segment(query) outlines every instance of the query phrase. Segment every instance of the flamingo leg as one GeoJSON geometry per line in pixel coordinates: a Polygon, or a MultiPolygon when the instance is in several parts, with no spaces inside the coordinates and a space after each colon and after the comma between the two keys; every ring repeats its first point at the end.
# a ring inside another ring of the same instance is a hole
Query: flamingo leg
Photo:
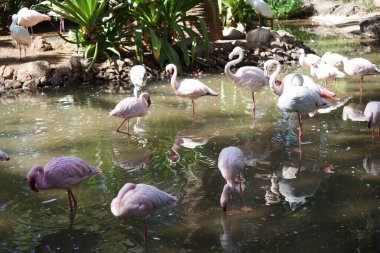
{"type": "Polygon", "coordinates": [[[129,131],[129,119],[124,119],[124,120],[119,126],[116,130],[116,132],[125,134],[129,136],[130,136],[129,131]],[[122,131],[120,130],[121,126],[126,122],[124,121],[128,121],[128,125],[127,132],[122,131]]]}
{"type": "Polygon", "coordinates": [[[241,179],[240,175],[238,176],[239,182],[239,187],[241,198],[242,201],[243,199],[243,193],[241,183],[241,179]]]}
{"type": "Polygon", "coordinates": [[[297,111],[298,115],[299,131],[299,142],[301,145],[302,141],[303,134],[302,129],[302,117],[300,113],[298,112],[297,111]]]}
{"type": "Polygon", "coordinates": [[[255,99],[254,92],[252,92],[252,97],[253,103],[252,110],[255,114],[256,107],[255,103],[255,99]]]}
{"type": "Polygon", "coordinates": [[[360,91],[362,95],[363,85],[363,78],[365,77],[361,77],[360,80],[360,91]]]}
{"type": "Polygon", "coordinates": [[[374,139],[375,133],[374,127],[372,127],[372,143],[374,143],[374,139]]]}
{"type": "Polygon", "coordinates": [[[22,54],[21,44],[19,44],[19,50],[20,56],[19,60],[21,61],[21,52],[22,54]]]}
{"type": "Polygon", "coordinates": [[[148,235],[148,228],[147,223],[147,219],[145,216],[144,221],[144,242],[147,243],[148,235]]]}
{"type": "Polygon", "coordinates": [[[68,189],[67,192],[68,192],[69,204],[70,212],[73,212],[77,207],[77,202],[74,195],[70,189],[68,189]]]}

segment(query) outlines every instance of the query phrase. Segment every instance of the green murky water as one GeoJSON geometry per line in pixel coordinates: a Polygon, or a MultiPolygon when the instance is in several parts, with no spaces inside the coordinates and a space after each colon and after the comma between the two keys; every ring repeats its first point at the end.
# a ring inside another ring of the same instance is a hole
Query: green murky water
{"type": "MultiPolygon", "coordinates": [[[[380,139],[373,143],[365,122],[342,121],[342,107],[326,114],[318,114],[311,118],[304,116],[304,141],[301,161],[298,151],[298,135],[296,114],[285,115],[276,106],[277,97],[267,87],[258,93],[256,119],[251,116],[251,95],[243,89],[237,88],[223,75],[204,75],[201,80],[219,92],[221,96],[201,98],[196,101],[196,120],[192,121],[191,104],[188,100],[175,97],[167,80],[157,83],[149,83],[145,89],[151,93],[152,104],[149,114],[138,122],[131,120],[132,138],[113,132],[121,120],[108,116],[108,112],[126,95],[108,95],[89,89],[84,91],[51,93],[16,100],[0,98],[0,147],[11,156],[11,161],[0,163],[0,252],[122,252],[128,250],[135,252],[146,250],[153,252],[372,252],[380,250],[380,139]],[[78,208],[74,221],[70,222],[66,192],[62,190],[50,190],[37,193],[30,191],[26,177],[27,171],[35,164],[45,165],[51,158],[62,155],[78,156],[103,170],[102,175],[96,175],[73,190],[78,200],[78,208]],[[112,215],[109,204],[126,182],[150,184],[179,197],[178,203],[161,209],[149,216],[149,244],[144,247],[142,219],[119,220],[112,215]],[[237,197],[226,215],[219,206],[220,195],[225,182],[217,167],[217,158],[221,149],[231,145],[239,146],[244,152],[247,165],[242,174],[244,194],[243,202],[237,197]],[[174,163],[167,158],[173,155],[173,145],[180,158],[174,163]],[[270,193],[276,203],[266,205],[265,195],[270,193]],[[322,168],[334,167],[335,173],[324,173],[322,168]],[[271,182],[271,175],[277,175],[277,185],[271,182]]],[[[340,99],[350,98],[349,103],[359,103],[359,79],[346,78],[338,81],[336,90],[340,99]]],[[[379,77],[366,77],[363,98],[364,105],[371,100],[380,100],[379,77]]],[[[372,59],[374,63],[380,64],[375,51],[360,56],[372,59]]],[[[357,44],[357,52],[363,52],[363,45],[357,44]]]]}

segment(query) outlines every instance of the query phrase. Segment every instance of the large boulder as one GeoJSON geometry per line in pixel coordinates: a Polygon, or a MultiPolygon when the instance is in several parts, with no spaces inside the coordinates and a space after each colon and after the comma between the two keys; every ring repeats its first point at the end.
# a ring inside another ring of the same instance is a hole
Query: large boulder
{"type": "Polygon", "coordinates": [[[32,79],[38,79],[49,75],[50,67],[48,62],[46,61],[35,61],[33,62],[26,63],[19,65],[19,66],[16,71],[15,69],[14,79],[21,82],[23,82],[22,83],[32,79]]]}
{"type": "Polygon", "coordinates": [[[366,34],[367,36],[372,37],[379,39],[380,37],[380,15],[377,15],[363,21],[359,24],[361,32],[366,34]]]}

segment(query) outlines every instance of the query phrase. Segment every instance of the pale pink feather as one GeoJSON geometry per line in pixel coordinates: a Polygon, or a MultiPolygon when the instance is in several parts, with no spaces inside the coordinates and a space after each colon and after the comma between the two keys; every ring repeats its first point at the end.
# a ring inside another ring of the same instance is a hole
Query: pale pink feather
{"type": "Polygon", "coordinates": [[[43,14],[40,13],[34,10],[31,10],[25,7],[21,9],[20,9],[18,13],[17,12],[18,20],[18,25],[22,26],[31,27],[43,21],[50,21],[51,19],[51,17],[47,15],[43,14]]]}
{"type": "Polygon", "coordinates": [[[137,98],[133,97],[129,97],[124,99],[118,103],[115,107],[110,113],[109,115],[112,116],[128,119],[135,117],[141,117],[147,115],[149,109],[150,103],[150,96],[147,92],[140,94],[141,95],[137,98]]]}

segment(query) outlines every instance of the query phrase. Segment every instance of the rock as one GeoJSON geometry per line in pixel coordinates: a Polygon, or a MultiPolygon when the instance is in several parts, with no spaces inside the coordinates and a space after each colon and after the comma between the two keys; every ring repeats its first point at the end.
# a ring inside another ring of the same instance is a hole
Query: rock
{"type": "Polygon", "coordinates": [[[43,52],[53,50],[53,49],[52,45],[45,40],[42,36],[37,36],[32,42],[31,46],[32,50],[37,51],[43,52]]]}
{"type": "Polygon", "coordinates": [[[14,73],[15,71],[13,67],[6,66],[4,70],[2,76],[5,79],[13,79],[14,73]]]}
{"type": "Polygon", "coordinates": [[[21,82],[25,82],[25,81],[37,78],[40,78],[44,76],[47,76],[50,70],[49,62],[45,61],[36,61],[34,62],[25,63],[20,65],[19,66],[15,74],[16,78],[15,79],[21,82]]]}
{"type": "Polygon", "coordinates": [[[379,39],[380,37],[380,15],[376,15],[376,16],[370,18],[361,22],[360,21],[359,27],[360,25],[360,31],[364,33],[368,36],[373,37],[379,39]]]}
{"type": "Polygon", "coordinates": [[[71,69],[74,73],[82,73],[83,71],[83,66],[81,61],[81,57],[77,56],[72,56],[74,57],[71,57],[69,61],[71,69]]]}
{"type": "Polygon", "coordinates": [[[264,44],[264,45],[269,43],[270,35],[270,30],[268,29],[262,28],[258,28],[254,30],[248,32],[246,36],[246,39],[248,43],[255,43],[264,44]]]}
{"type": "Polygon", "coordinates": [[[27,91],[35,90],[37,87],[37,82],[36,84],[35,80],[29,80],[25,82],[22,85],[22,90],[27,91]]]}
{"type": "Polygon", "coordinates": [[[222,31],[223,34],[223,38],[228,40],[235,39],[243,39],[245,37],[245,33],[236,28],[232,27],[228,27],[230,28],[227,28],[222,31]]]}

